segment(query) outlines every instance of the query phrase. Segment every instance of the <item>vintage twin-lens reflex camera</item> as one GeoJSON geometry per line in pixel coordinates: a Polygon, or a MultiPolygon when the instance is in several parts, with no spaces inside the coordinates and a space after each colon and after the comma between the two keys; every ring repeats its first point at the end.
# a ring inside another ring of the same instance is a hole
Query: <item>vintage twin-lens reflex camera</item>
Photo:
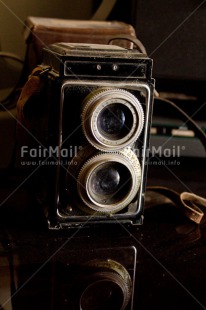
{"type": "Polygon", "coordinates": [[[147,165],[147,160],[146,156],[148,148],[154,85],[152,77],[152,60],[136,50],[129,50],[113,45],[105,45],[70,43],[56,43],[43,50],[43,61],[40,68],[47,73],[46,85],[44,89],[48,106],[48,128],[49,136],[47,150],[51,155],[46,164],[49,178],[48,203],[48,220],[50,228],[59,228],[74,227],[105,223],[141,224],[143,219],[143,210],[147,165]]]}

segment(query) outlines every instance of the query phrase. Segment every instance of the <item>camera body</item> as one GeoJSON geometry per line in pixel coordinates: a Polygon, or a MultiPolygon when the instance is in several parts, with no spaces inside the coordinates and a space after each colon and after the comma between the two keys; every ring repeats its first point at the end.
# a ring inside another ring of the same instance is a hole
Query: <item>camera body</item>
{"type": "Polygon", "coordinates": [[[56,43],[43,50],[43,61],[40,67],[43,72],[47,72],[44,89],[44,99],[47,105],[48,120],[48,134],[41,134],[48,137],[39,148],[39,152],[46,142],[47,155],[40,164],[45,166],[48,185],[48,210],[47,215],[50,228],[64,228],[84,226],[105,223],[141,224],[143,219],[143,209],[147,167],[147,160],[153,98],[154,82],[152,78],[152,60],[136,50],[129,50],[113,45],[104,45],[72,43],[56,43]]]}

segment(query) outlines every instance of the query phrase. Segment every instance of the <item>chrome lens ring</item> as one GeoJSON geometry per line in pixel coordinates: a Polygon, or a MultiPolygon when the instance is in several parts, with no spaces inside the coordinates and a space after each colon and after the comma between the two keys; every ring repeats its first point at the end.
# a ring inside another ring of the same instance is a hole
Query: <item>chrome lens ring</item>
{"type": "Polygon", "coordinates": [[[90,144],[91,144],[96,148],[103,151],[113,151],[120,150],[132,144],[138,138],[142,131],[144,122],[144,113],[141,105],[138,99],[134,95],[127,91],[122,89],[98,89],[85,98],[83,105],[82,120],[82,127],[85,135],[90,144]],[[102,122],[104,126],[101,126],[102,122]]]}
{"type": "Polygon", "coordinates": [[[102,213],[115,213],[123,209],[130,204],[137,194],[140,185],[141,177],[141,169],[140,164],[134,152],[130,149],[123,149],[125,150],[114,153],[101,153],[89,159],[84,165],[80,171],[77,184],[78,193],[80,198],[90,210],[102,213]]]}

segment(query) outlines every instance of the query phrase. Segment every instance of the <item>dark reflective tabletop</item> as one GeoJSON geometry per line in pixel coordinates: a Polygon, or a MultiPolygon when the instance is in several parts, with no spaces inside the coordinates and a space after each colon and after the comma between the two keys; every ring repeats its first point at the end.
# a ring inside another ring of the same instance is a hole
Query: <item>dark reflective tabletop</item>
{"type": "MultiPolygon", "coordinates": [[[[133,307],[131,301],[125,309],[206,309],[206,270],[206,226],[204,219],[200,225],[194,224],[184,217],[172,203],[166,202],[153,203],[156,201],[146,200],[144,225],[131,229],[118,224],[113,227],[108,227],[61,231],[48,230],[43,214],[40,209],[29,201],[26,186],[12,194],[10,199],[5,199],[13,192],[4,179],[1,185],[1,201],[5,203],[1,205],[0,258],[0,302],[3,310],[12,309],[81,309],[80,303],[76,301],[88,295],[94,289],[88,279],[92,277],[95,282],[95,293],[98,298],[98,288],[107,287],[107,282],[104,282],[101,273],[102,261],[114,261],[124,266],[130,279],[123,291],[131,300],[132,296],[128,291],[134,286],[133,307]]],[[[155,165],[151,162],[149,166],[148,185],[160,185],[168,186],[180,192],[189,191],[206,197],[205,159],[189,159],[181,159],[180,165],[155,165]]],[[[119,296],[114,303],[114,308],[123,297],[118,292],[120,285],[114,288],[114,296],[119,296]]],[[[113,275],[118,273],[118,266],[113,265],[108,267],[104,265],[104,272],[108,272],[110,267],[113,275]]],[[[111,309],[102,304],[102,309],[111,309]]],[[[103,288],[107,297],[107,290],[103,288]]]]}

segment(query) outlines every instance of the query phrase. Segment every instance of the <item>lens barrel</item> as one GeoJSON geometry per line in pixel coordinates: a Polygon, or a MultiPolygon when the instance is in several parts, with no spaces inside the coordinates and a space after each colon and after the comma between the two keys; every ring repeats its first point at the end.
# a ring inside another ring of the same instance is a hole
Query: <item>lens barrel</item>
{"type": "Polygon", "coordinates": [[[85,135],[90,144],[91,144],[96,148],[102,151],[113,151],[120,150],[132,144],[138,138],[142,131],[144,122],[144,112],[138,99],[129,92],[122,89],[103,89],[101,88],[89,94],[85,99],[83,103],[82,120],[82,127],[85,135]]]}
{"type": "Polygon", "coordinates": [[[137,193],[141,182],[141,169],[140,164],[134,152],[130,149],[125,149],[121,151],[113,153],[97,153],[97,155],[91,157],[83,166],[79,173],[77,183],[78,193],[80,198],[89,209],[97,212],[106,213],[115,213],[123,209],[133,200],[137,193]]]}

